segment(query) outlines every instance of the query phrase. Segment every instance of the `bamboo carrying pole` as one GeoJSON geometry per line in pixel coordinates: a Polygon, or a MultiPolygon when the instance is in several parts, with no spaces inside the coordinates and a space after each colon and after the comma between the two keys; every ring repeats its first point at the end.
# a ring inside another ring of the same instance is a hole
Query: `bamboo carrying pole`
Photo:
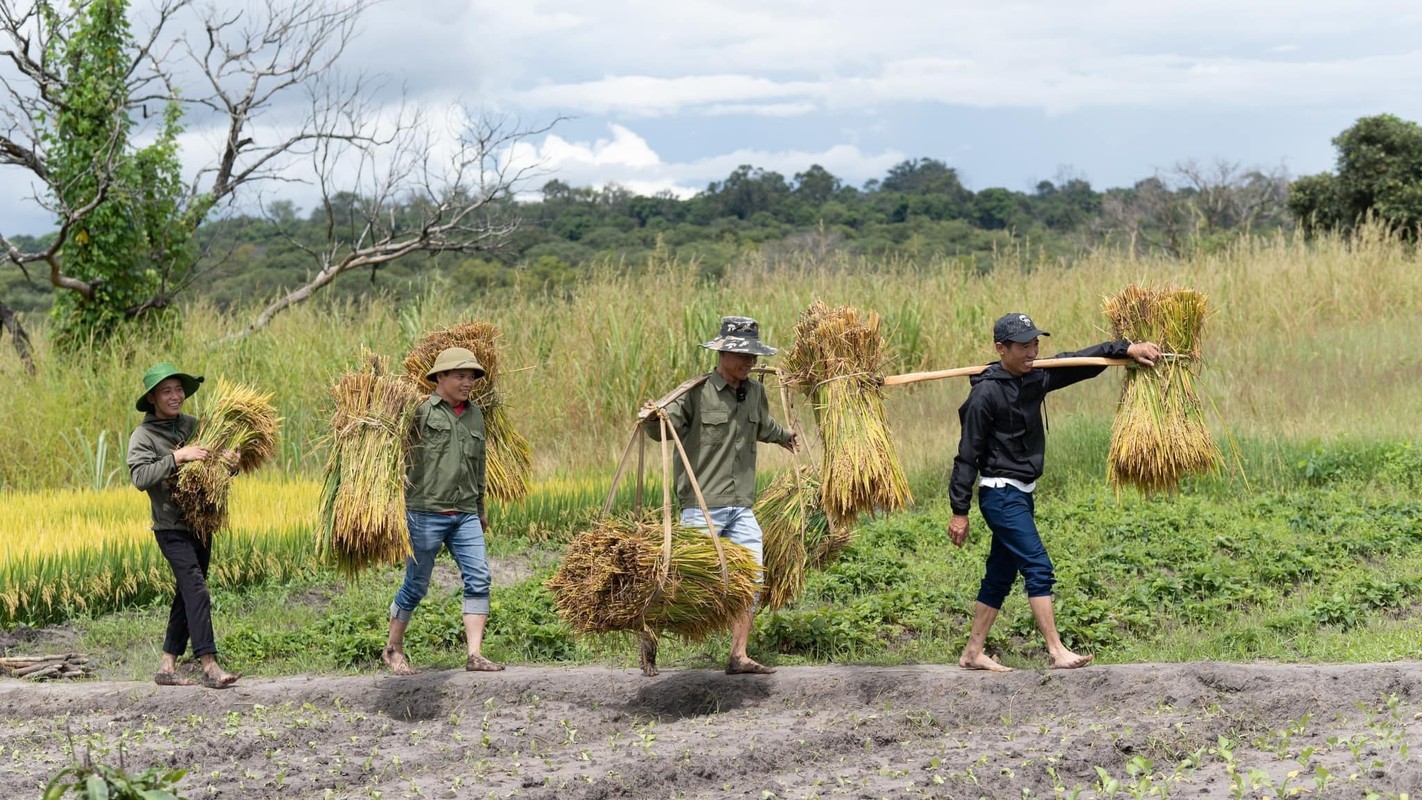
{"type": "MultiPolygon", "coordinates": [[[[971,376],[983,373],[991,365],[977,365],[944,370],[909,373],[883,377],[883,385],[888,386],[902,385],[940,379],[971,376]]],[[[1033,362],[1033,368],[1048,368],[1098,366],[1132,366],[1138,363],[1131,358],[1082,357],[1042,358],[1033,362]]],[[[1188,355],[1169,353],[1162,353],[1160,359],[1189,359],[1188,355]]]]}

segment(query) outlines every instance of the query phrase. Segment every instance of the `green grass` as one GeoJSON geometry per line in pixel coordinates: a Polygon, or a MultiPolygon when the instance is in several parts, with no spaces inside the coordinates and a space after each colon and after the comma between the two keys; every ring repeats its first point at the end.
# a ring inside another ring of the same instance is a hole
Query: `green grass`
{"type": "MultiPolygon", "coordinates": [[[[1206,485],[1188,487],[1178,496],[1146,499],[1089,483],[1050,483],[1041,490],[1037,519],[1057,568],[1057,621],[1068,646],[1096,654],[1100,663],[1214,660],[1237,661],[1369,662],[1418,657],[1422,630],[1422,502],[1413,491],[1398,492],[1388,470],[1422,474],[1417,450],[1402,448],[1368,466],[1356,459],[1351,472],[1290,489],[1264,488],[1241,494],[1206,485]]],[[[811,573],[801,602],[779,612],[758,615],[752,654],[780,664],[851,663],[952,663],[963,646],[990,536],[975,511],[968,546],[956,550],[946,540],[948,509],[940,491],[911,511],[864,524],[851,547],[827,571],[811,573]]],[[[350,585],[325,572],[238,593],[217,592],[215,614],[221,649],[234,667],[256,675],[375,670],[385,631],[385,611],[401,579],[400,569],[372,570],[350,585]]],[[[627,637],[578,638],[557,618],[542,582],[556,567],[559,543],[496,535],[489,546],[497,580],[485,652],[509,662],[636,665],[636,647],[627,637]]],[[[126,653],[116,672],[141,676],[153,667],[166,613],[164,602],[143,610],[76,620],[81,648],[126,653]]],[[[457,575],[444,559],[443,577],[417,613],[408,637],[411,657],[424,666],[454,668],[464,659],[457,575]]],[[[1010,667],[1042,667],[1046,656],[1018,582],[990,638],[988,648],[1010,667]]],[[[706,667],[721,663],[729,643],[724,635],[693,645],[665,639],[660,653],[663,666],[706,667]]]]}
{"type": "MultiPolygon", "coordinates": [[[[0,462],[0,489],[96,488],[125,482],[122,449],[139,416],[132,408],[143,368],[158,360],[273,391],[285,424],[272,480],[319,480],[331,383],[366,347],[399,359],[422,332],[472,316],[498,323],[507,338],[505,391],[519,428],[533,443],[538,489],[527,502],[492,508],[492,561],[519,567],[496,587],[488,652],[506,661],[635,664],[635,650],[625,640],[576,640],[555,617],[541,584],[556,564],[558,543],[599,510],[637,406],[713,363],[696,344],[710,337],[722,312],[756,316],[768,341],[784,345],[797,316],[814,298],[878,310],[887,322],[895,372],[990,361],[989,324],[1004,310],[1026,310],[1054,333],[1050,349],[1075,349],[1104,339],[1101,299],[1131,281],[1188,286],[1208,294],[1215,312],[1205,330],[1206,369],[1200,383],[1229,466],[1216,476],[1191,479],[1177,496],[1146,500],[1105,487],[1105,459],[1121,381],[1110,373],[1049,399],[1050,442],[1039,504],[1041,525],[1057,565],[1060,625],[1068,641],[1108,662],[1203,659],[1363,661],[1417,656],[1422,559],[1416,496],[1422,485],[1422,372],[1422,255],[1366,232],[1354,240],[1257,239],[1184,261],[1139,260],[1106,251],[1071,264],[1007,266],[982,274],[953,263],[778,263],[754,256],[710,282],[692,264],[655,262],[624,271],[600,270],[565,295],[505,292],[474,309],[451,306],[437,290],[398,309],[317,302],[296,309],[253,337],[228,341],[250,312],[195,307],[163,331],[110,344],[78,360],[55,355],[36,320],[39,376],[23,377],[11,351],[0,351],[0,427],[8,457],[0,462]]],[[[812,575],[800,605],[759,618],[752,651],[780,663],[953,661],[962,645],[988,539],[980,519],[966,549],[946,545],[944,487],[958,435],[956,409],[968,392],[966,381],[941,381],[891,391],[887,411],[919,505],[908,512],[866,524],[856,545],[829,571],[812,575]]],[[[217,631],[236,667],[255,673],[371,670],[399,573],[388,569],[347,587],[325,572],[277,578],[256,589],[217,592],[217,631]]],[[[129,602],[153,604],[108,616],[73,608],[82,648],[132,652],[117,668],[143,675],[155,660],[167,604],[146,594],[129,602]]],[[[450,587],[433,592],[411,628],[412,657],[434,667],[462,662],[457,593],[450,587]]],[[[1005,608],[989,646],[1010,665],[1038,665],[1043,655],[1019,588],[1005,608]]],[[[664,665],[719,664],[728,644],[723,636],[698,645],[665,644],[664,665]]],[[[761,480],[790,464],[790,455],[763,447],[761,480]]]]}

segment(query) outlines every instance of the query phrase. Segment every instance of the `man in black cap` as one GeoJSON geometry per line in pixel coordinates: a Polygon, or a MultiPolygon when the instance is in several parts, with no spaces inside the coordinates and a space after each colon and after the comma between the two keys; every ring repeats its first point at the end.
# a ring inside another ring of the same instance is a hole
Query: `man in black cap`
{"type": "MultiPolygon", "coordinates": [[[[992,532],[992,542],[978,596],[970,636],[960,659],[960,667],[1001,672],[1011,671],[984,652],[987,636],[1018,573],[1023,575],[1030,608],[1046,643],[1052,667],[1065,669],[1086,666],[1094,656],[1076,654],[1063,645],[1056,629],[1052,596],[1054,569],[1035,525],[1033,491],[1043,469],[1046,440],[1042,406],[1046,394],[1100,374],[1106,367],[1094,366],[1033,370],[1041,336],[1048,336],[1026,314],[1010,313],[997,320],[992,333],[1000,360],[972,379],[969,397],[960,408],[961,437],[950,484],[951,521],[948,535],[955,546],[961,547],[967,539],[973,484],[977,479],[980,511],[992,532]]],[[[1162,353],[1155,343],[1118,340],[1059,356],[1130,358],[1149,368],[1162,353]]]]}
{"type": "MultiPolygon", "coordinates": [[[[794,431],[783,427],[771,417],[765,386],[749,377],[760,356],[772,356],[778,351],[759,340],[758,322],[748,317],[729,316],[722,318],[719,336],[701,346],[718,352],[717,367],[691,389],[664,407],[669,422],[683,442],[717,533],[752,551],[758,568],[763,565],[763,535],[752,509],[755,499],[756,443],[776,443],[794,452],[798,444],[794,431]]],[[[754,611],[750,610],[732,625],[731,651],[726,672],[730,674],[768,674],[776,671],[751,659],[746,652],[754,611]]],[[[708,527],[687,473],[678,460],[675,471],[677,495],[682,508],[681,521],[686,527],[708,527]]],[[[643,641],[642,668],[647,675],[655,675],[655,641],[643,641]]],[[[660,428],[653,417],[646,426],[647,435],[659,440],[660,428]]]]}

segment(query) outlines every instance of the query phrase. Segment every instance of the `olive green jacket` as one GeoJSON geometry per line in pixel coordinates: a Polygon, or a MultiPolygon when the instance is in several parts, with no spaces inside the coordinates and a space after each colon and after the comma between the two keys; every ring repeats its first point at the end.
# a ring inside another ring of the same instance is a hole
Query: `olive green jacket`
{"type": "Polygon", "coordinates": [[[170,420],[162,419],[150,412],[146,414],[142,423],[131,435],[126,459],[133,485],[149,495],[153,530],[192,531],[172,499],[172,492],[178,469],[173,452],[188,443],[196,430],[198,419],[184,413],[170,420]]]}
{"type": "Polygon", "coordinates": [[[474,402],[468,402],[462,415],[456,415],[449,403],[436,393],[423,402],[417,410],[412,425],[412,446],[407,467],[407,486],[406,505],[409,510],[431,512],[457,511],[485,516],[486,435],[482,412],[474,402]]]}
{"type": "MultiPolygon", "coordinates": [[[[753,380],[744,381],[745,399],[738,402],[735,391],[718,373],[712,372],[706,380],[666,407],[670,423],[682,441],[708,507],[752,507],[755,500],[756,443],[761,443],[788,444],[792,433],[771,418],[765,385],[753,380]]],[[[679,457],[674,457],[677,495],[683,509],[697,507],[697,499],[679,457]]],[[[656,441],[661,439],[658,420],[653,416],[644,425],[647,434],[656,441]]]]}

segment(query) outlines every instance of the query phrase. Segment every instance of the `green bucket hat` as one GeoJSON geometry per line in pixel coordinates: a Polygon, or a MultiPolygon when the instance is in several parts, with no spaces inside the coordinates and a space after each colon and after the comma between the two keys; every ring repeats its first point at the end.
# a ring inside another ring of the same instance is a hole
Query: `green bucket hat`
{"type": "Polygon", "coordinates": [[[136,409],[141,412],[149,413],[155,410],[147,396],[159,383],[170,377],[178,377],[187,396],[191,397],[196,393],[204,380],[203,376],[194,376],[181,372],[174,366],[167,362],[161,362],[150,367],[144,374],[143,379],[144,389],[136,403],[136,409]]]}
{"type": "Polygon", "coordinates": [[[471,351],[465,348],[454,347],[445,349],[439,353],[434,363],[427,372],[426,377],[428,381],[436,381],[436,376],[440,373],[460,369],[470,369],[477,373],[476,377],[482,378],[486,375],[486,371],[471,351]]]}

